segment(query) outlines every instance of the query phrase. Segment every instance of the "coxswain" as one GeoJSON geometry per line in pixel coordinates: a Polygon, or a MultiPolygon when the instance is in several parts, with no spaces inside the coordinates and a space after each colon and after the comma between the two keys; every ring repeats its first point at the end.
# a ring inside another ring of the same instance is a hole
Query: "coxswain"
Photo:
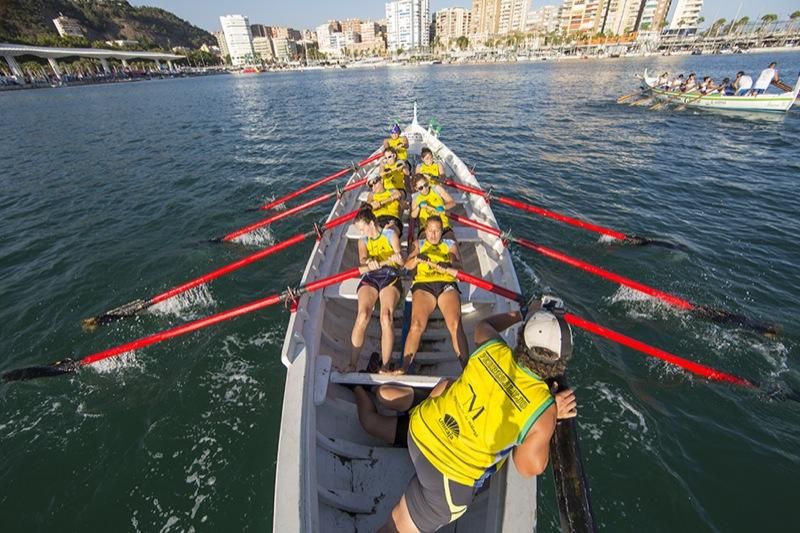
{"type": "Polygon", "coordinates": [[[394,340],[394,319],[393,312],[402,294],[402,286],[398,270],[403,264],[399,234],[392,225],[380,227],[375,216],[369,208],[360,209],[354,220],[354,224],[361,236],[358,242],[359,267],[363,275],[357,289],[358,311],[351,335],[351,348],[350,361],[346,371],[355,371],[364,344],[365,334],[376,302],[380,301],[381,348],[382,372],[388,372],[394,340]]]}
{"type": "Polygon", "coordinates": [[[409,142],[406,136],[401,135],[401,130],[398,124],[395,123],[390,130],[390,137],[384,140],[383,145],[384,149],[390,148],[394,149],[397,156],[397,159],[407,165],[407,150],[409,146],[409,142]]]}
{"type": "Polygon", "coordinates": [[[428,178],[432,185],[435,185],[445,178],[445,172],[444,165],[439,162],[434,162],[434,157],[432,152],[428,147],[423,147],[420,154],[421,162],[416,168],[415,174],[423,174],[428,178]]]}
{"type": "MultiPolygon", "coordinates": [[[[435,531],[456,520],[464,514],[481,486],[511,458],[518,473],[525,477],[540,475],[547,466],[551,440],[558,419],[575,417],[577,413],[575,395],[569,390],[551,393],[551,380],[563,374],[572,352],[572,337],[569,325],[559,313],[543,308],[538,301],[524,318],[520,312],[503,313],[489,317],[477,324],[475,331],[476,348],[459,378],[452,380],[442,380],[420,404],[409,412],[407,445],[414,472],[401,499],[380,532],[435,531]],[[524,319],[526,324],[520,328],[516,347],[512,348],[503,341],[499,333],[524,319]]],[[[385,428],[387,421],[375,416],[363,402],[370,400],[363,390],[356,395],[360,419],[388,430],[382,432],[382,436],[397,439],[397,431],[401,430],[399,417],[395,417],[395,428],[385,428]]]]}
{"type": "Polygon", "coordinates": [[[446,211],[455,207],[455,201],[441,185],[432,185],[424,174],[418,174],[414,180],[415,192],[413,196],[411,212],[411,218],[418,218],[418,224],[419,228],[417,237],[419,237],[425,229],[427,221],[432,215],[438,216],[443,225],[443,234],[450,239],[455,240],[455,235],[451,227],[446,211]]]}
{"type": "Polygon", "coordinates": [[[370,189],[367,199],[367,201],[380,227],[383,228],[388,224],[393,225],[399,236],[402,235],[401,206],[401,202],[403,198],[403,193],[396,189],[386,190],[384,186],[383,179],[378,175],[370,178],[368,182],[370,189]]]}

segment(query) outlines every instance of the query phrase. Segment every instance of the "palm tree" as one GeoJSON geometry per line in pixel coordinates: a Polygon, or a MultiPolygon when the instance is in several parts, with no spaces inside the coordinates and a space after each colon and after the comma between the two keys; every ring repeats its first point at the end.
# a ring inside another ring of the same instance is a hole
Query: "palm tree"
{"type": "Polygon", "coordinates": [[[696,23],[699,28],[705,21],[705,18],[701,16],[699,18],[698,16],[696,23]]]}
{"type": "Polygon", "coordinates": [[[709,28],[706,34],[711,36],[712,32],[715,37],[718,33],[720,28],[722,28],[726,22],[726,18],[720,18],[715,21],[709,28]]]}
{"type": "Polygon", "coordinates": [[[456,40],[456,46],[462,50],[462,51],[467,49],[470,43],[469,44],[469,39],[465,36],[461,35],[463,36],[459,36],[456,40]]]}
{"type": "Polygon", "coordinates": [[[761,22],[765,24],[769,24],[778,20],[778,16],[775,14],[766,14],[761,18],[761,22]]]}

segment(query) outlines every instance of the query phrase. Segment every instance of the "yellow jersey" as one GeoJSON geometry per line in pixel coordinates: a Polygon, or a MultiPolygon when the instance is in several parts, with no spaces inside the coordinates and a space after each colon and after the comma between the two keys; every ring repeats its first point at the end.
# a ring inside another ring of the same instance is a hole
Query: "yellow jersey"
{"type": "Polygon", "coordinates": [[[390,226],[385,226],[377,237],[373,238],[366,237],[362,237],[362,241],[365,244],[369,258],[378,262],[383,262],[396,253],[392,247],[391,240],[395,232],[390,226]]]}
{"type": "MultiPolygon", "coordinates": [[[[373,214],[377,217],[384,216],[391,216],[400,219],[400,205],[399,200],[395,199],[390,201],[381,207],[376,209],[372,209],[373,214]]],[[[372,193],[372,201],[383,203],[392,198],[393,194],[393,190],[387,190],[380,193],[372,193]]]]}
{"type": "Polygon", "coordinates": [[[430,164],[421,163],[419,166],[419,173],[429,176],[429,181],[432,187],[440,182],[437,178],[440,178],[440,171],[438,163],[435,162],[430,164]]]}
{"type": "MultiPolygon", "coordinates": [[[[426,255],[431,262],[439,264],[450,261],[450,248],[455,245],[454,241],[447,239],[442,239],[439,244],[434,244],[424,239],[420,239],[420,254],[426,255]]],[[[456,278],[449,274],[440,272],[424,263],[419,263],[416,268],[416,273],[412,284],[435,282],[455,282],[456,278]]]]}
{"type": "Polygon", "coordinates": [[[546,383],[528,369],[518,364],[510,347],[497,338],[480,345],[472,355],[461,376],[449,386],[441,396],[427,399],[410,412],[409,433],[425,457],[443,474],[454,481],[469,486],[481,486],[488,477],[500,468],[512,450],[524,441],[530,429],[544,411],[553,404],[554,400],[546,383]]]}
{"type": "Polygon", "coordinates": [[[393,189],[405,191],[405,175],[403,169],[405,164],[397,160],[393,165],[383,165],[384,173],[383,181],[384,187],[387,191],[393,189]]]}
{"type": "Polygon", "coordinates": [[[404,137],[398,135],[397,139],[392,139],[391,137],[387,139],[387,145],[395,150],[398,160],[404,161],[407,160],[407,150],[404,143],[404,137]]]}
{"type": "Polygon", "coordinates": [[[421,205],[418,217],[421,228],[424,228],[429,217],[435,214],[441,218],[444,231],[450,227],[449,221],[444,208],[444,199],[435,191],[432,185],[427,194],[415,193],[414,198],[415,205],[421,205]],[[438,211],[433,214],[422,206],[426,204],[438,211]]]}

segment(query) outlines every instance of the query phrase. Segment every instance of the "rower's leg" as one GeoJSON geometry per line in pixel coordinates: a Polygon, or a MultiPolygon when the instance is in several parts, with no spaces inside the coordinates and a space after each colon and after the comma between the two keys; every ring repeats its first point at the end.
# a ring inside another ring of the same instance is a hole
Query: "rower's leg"
{"type": "Polygon", "coordinates": [[[393,509],[388,519],[386,524],[379,529],[379,533],[418,533],[419,531],[411,519],[406,501],[405,495],[403,495],[400,501],[393,509]]]}
{"type": "Polygon", "coordinates": [[[388,366],[390,361],[394,342],[394,317],[393,312],[400,298],[400,291],[397,286],[393,285],[383,289],[380,293],[380,312],[381,334],[381,348],[382,370],[388,370],[388,366]]]}
{"type": "Polygon", "coordinates": [[[364,284],[358,291],[357,295],[358,299],[358,309],[355,321],[351,335],[351,351],[349,364],[346,371],[355,371],[364,342],[365,334],[371,315],[378,297],[378,291],[373,287],[364,284]]]}
{"type": "Polygon", "coordinates": [[[466,365],[469,354],[468,342],[464,330],[462,320],[460,295],[457,290],[449,290],[440,294],[437,303],[442,312],[446,326],[451,336],[451,342],[462,366],[466,365]]]}
{"type": "Polygon", "coordinates": [[[360,424],[367,433],[389,444],[394,443],[397,424],[397,417],[393,416],[382,415],[378,413],[376,408],[366,391],[360,386],[356,386],[353,391],[355,396],[359,420],[360,424]]]}
{"type": "Polygon", "coordinates": [[[404,347],[403,352],[404,359],[408,356],[413,356],[418,350],[422,335],[426,328],[428,320],[430,315],[436,307],[436,298],[430,293],[425,290],[420,289],[413,291],[412,300],[412,308],[411,323],[404,347]]]}
{"type": "Polygon", "coordinates": [[[398,412],[408,411],[412,405],[414,397],[414,388],[394,385],[381,385],[375,391],[377,399],[383,406],[398,412]]]}

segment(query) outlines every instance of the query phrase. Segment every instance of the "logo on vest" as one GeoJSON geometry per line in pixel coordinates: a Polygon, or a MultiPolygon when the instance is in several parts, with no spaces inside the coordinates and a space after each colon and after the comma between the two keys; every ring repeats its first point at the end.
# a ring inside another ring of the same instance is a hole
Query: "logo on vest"
{"type": "Polygon", "coordinates": [[[439,419],[439,423],[446,435],[451,440],[460,436],[460,428],[458,423],[455,418],[448,414],[444,414],[446,415],[441,419],[439,419]]]}

